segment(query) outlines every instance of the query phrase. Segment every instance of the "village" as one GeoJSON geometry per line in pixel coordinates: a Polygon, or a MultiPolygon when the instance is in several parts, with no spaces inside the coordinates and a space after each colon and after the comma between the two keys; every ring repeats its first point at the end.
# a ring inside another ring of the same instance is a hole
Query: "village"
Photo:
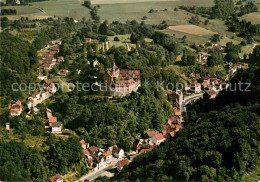
{"type": "MultiPolygon", "coordinates": [[[[85,161],[91,172],[80,179],[82,180],[87,179],[92,180],[99,176],[97,175],[93,177],[99,170],[108,173],[107,176],[111,177],[113,174],[106,171],[106,169],[115,168],[119,172],[137,156],[149,152],[166,140],[174,137],[179,130],[182,129],[182,124],[184,121],[183,112],[182,108],[184,103],[184,96],[189,96],[204,93],[208,94],[209,98],[211,99],[215,98],[220,91],[228,88],[230,78],[235,74],[238,69],[247,69],[249,65],[244,63],[239,65],[230,64],[227,76],[219,78],[215,75],[202,76],[193,71],[188,78],[192,81],[183,90],[171,91],[167,91],[168,102],[172,112],[171,116],[166,122],[161,132],[155,131],[147,131],[146,138],[131,138],[131,142],[135,150],[126,153],[122,148],[117,147],[117,145],[111,146],[106,149],[91,145],[89,142],[83,139],[79,141],[82,147],[82,151],[85,157],[85,161]]],[[[136,92],[141,85],[140,78],[140,70],[121,70],[114,62],[112,68],[106,69],[99,69],[96,85],[98,89],[97,95],[111,98],[115,96],[122,97],[129,95],[133,92],[136,92]]],[[[40,54],[41,57],[39,71],[37,78],[42,82],[43,86],[40,91],[35,91],[30,95],[26,101],[26,105],[29,110],[26,117],[39,113],[37,106],[57,92],[57,88],[52,80],[48,80],[47,76],[43,74],[41,70],[51,70],[58,64],[62,64],[65,59],[61,56],[56,56],[59,52],[59,47],[62,43],[62,41],[54,40],[45,48],[49,51],[40,54]]],[[[54,116],[51,109],[47,108],[41,111],[45,117],[45,131],[48,133],[52,133],[58,136],[70,136],[70,131],[64,128],[62,124],[56,116],[54,116]]],[[[10,116],[18,116],[22,114],[23,108],[22,101],[18,100],[10,106],[10,116]]],[[[204,52],[201,52],[197,55],[199,60],[202,65],[207,63],[208,53],[204,52]]],[[[63,179],[60,173],[50,178],[50,181],[63,182],[63,179]]],[[[58,71],[58,75],[64,77],[68,76],[69,71],[66,69],[62,69],[58,71]]],[[[93,67],[99,68],[100,63],[96,58],[93,62],[93,67]]],[[[89,43],[97,42],[97,40],[89,38],[84,39],[89,43]]],[[[221,47],[217,44],[212,44],[212,49],[221,49],[221,47]]],[[[10,123],[6,123],[6,129],[9,130],[11,129],[10,123]]],[[[76,73],[80,74],[81,70],[77,68],[76,73]]],[[[109,49],[108,44],[105,49],[109,49]]],[[[105,47],[103,43],[103,48],[105,47]]]]}

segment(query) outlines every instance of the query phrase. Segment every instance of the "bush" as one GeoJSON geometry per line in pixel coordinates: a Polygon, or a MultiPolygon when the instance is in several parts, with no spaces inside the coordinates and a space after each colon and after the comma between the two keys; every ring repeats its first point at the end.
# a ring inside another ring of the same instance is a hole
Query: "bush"
{"type": "Polygon", "coordinates": [[[117,37],[114,37],[114,41],[119,41],[121,40],[117,37]]]}
{"type": "Polygon", "coordinates": [[[245,46],[247,45],[247,42],[243,40],[244,41],[241,41],[240,45],[245,46]]]}

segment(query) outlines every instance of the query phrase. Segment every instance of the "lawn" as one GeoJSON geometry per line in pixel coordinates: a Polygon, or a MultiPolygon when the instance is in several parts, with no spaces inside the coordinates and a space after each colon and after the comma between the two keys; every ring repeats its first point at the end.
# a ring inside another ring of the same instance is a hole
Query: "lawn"
{"type": "Polygon", "coordinates": [[[242,16],[241,18],[240,16],[241,21],[243,19],[249,21],[253,24],[260,24],[260,12],[253,12],[255,13],[250,13],[242,16]]]}
{"type": "Polygon", "coordinates": [[[122,35],[108,36],[108,38],[110,47],[114,46],[117,47],[122,46],[126,48],[126,43],[130,44],[129,45],[129,47],[134,47],[134,48],[136,47],[135,44],[131,44],[130,41],[130,34],[124,34],[126,35],[122,35]],[[114,37],[118,37],[120,41],[114,41],[114,37]]]}

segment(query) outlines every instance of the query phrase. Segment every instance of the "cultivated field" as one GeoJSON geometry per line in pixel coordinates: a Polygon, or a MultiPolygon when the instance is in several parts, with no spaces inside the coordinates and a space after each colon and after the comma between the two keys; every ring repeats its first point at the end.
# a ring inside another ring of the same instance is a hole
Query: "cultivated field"
{"type": "Polygon", "coordinates": [[[200,36],[213,34],[215,33],[211,31],[200,27],[195,25],[180,25],[176,26],[169,26],[168,29],[175,31],[183,32],[189,34],[196,35],[200,35],[200,36]]]}
{"type": "MultiPolygon", "coordinates": [[[[153,0],[109,0],[93,0],[92,3],[95,4],[100,4],[99,14],[102,20],[107,20],[110,22],[117,20],[123,22],[129,20],[133,20],[142,21],[142,16],[147,16],[147,20],[145,20],[146,23],[153,24],[161,23],[164,19],[168,23],[172,25],[177,25],[186,24],[186,20],[190,18],[187,12],[180,10],[176,13],[173,9],[181,5],[194,6],[204,6],[209,7],[213,5],[214,0],[161,0],[157,1],[153,0]],[[158,12],[152,13],[147,13],[152,8],[158,12]],[[161,11],[165,9],[166,7],[167,11],[161,11]]],[[[86,7],[82,6],[83,0],[54,0],[56,1],[49,0],[51,1],[35,2],[30,4],[33,6],[8,6],[3,8],[8,8],[17,9],[17,15],[7,16],[13,19],[18,19],[22,16],[27,16],[30,18],[42,18],[50,16],[65,17],[71,17],[77,20],[81,20],[83,17],[90,18],[89,11],[86,7]],[[38,9],[40,8],[44,9],[41,11],[38,9]]]]}

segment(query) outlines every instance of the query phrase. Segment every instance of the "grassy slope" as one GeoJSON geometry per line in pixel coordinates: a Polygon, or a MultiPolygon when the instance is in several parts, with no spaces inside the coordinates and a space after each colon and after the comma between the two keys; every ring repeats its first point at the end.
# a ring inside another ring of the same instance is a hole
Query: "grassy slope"
{"type": "Polygon", "coordinates": [[[251,13],[241,16],[243,17],[240,17],[241,20],[244,19],[251,22],[253,24],[260,24],[260,12],[253,12],[255,13],[251,13]]]}

